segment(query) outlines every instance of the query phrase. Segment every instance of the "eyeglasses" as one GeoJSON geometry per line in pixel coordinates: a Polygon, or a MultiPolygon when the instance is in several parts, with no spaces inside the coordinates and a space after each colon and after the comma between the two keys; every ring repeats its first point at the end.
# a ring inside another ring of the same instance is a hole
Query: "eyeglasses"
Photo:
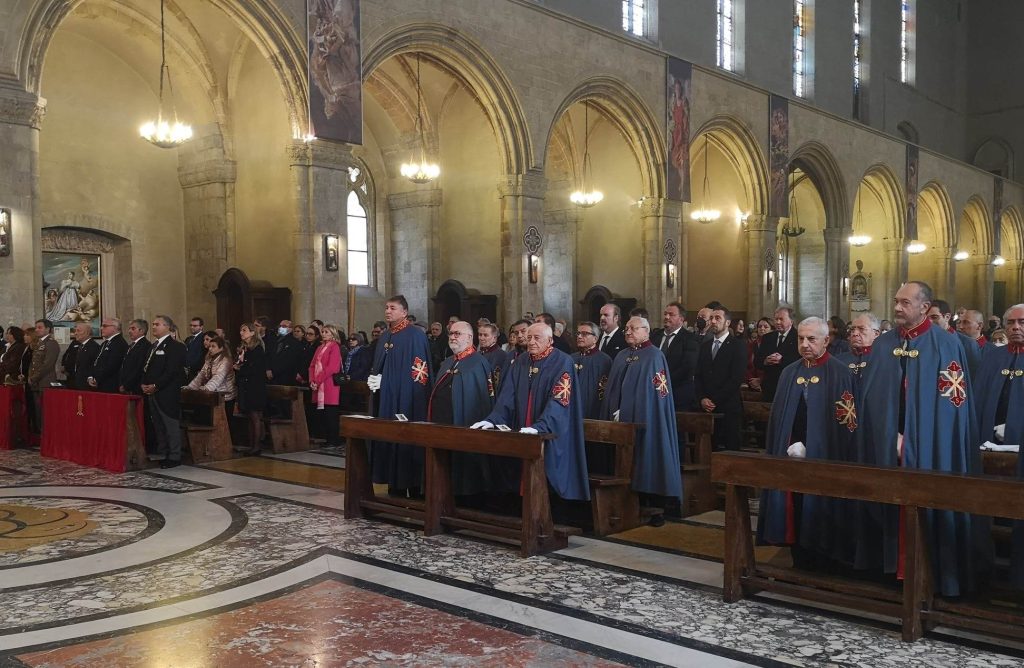
{"type": "Polygon", "coordinates": [[[579,331],[581,332],[576,332],[576,337],[596,336],[597,335],[592,332],[587,332],[579,331]]]}

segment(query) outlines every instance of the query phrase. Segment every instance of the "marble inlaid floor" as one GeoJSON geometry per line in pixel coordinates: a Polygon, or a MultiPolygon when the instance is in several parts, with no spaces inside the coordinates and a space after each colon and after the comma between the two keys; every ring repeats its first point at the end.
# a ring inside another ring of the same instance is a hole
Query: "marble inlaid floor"
{"type": "Polygon", "coordinates": [[[322,451],[240,460],[212,467],[181,467],[169,471],[115,475],[49,460],[28,451],[0,452],[0,666],[135,666],[532,665],[839,666],[1022,666],[1024,652],[994,638],[968,644],[943,633],[909,645],[900,641],[896,625],[759,599],[728,605],[721,600],[721,563],[696,553],[682,541],[712,535],[721,517],[713,513],[688,523],[699,531],[649,529],[610,541],[576,537],[558,554],[522,559],[509,547],[452,535],[426,537],[414,528],[342,517],[342,452],[322,451]],[[4,508],[14,510],[4,525],[4,508]]]}

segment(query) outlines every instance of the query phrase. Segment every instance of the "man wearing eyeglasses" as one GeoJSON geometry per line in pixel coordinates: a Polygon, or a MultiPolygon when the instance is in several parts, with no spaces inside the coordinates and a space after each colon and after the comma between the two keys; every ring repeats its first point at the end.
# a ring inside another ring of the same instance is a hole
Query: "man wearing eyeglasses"
{"type": "Polygon", "coordinates": [[[863,313],[855,318],[850,325],[849,343],[851,348],[851,352],[838,355],[835,358],[847,366],[852,374],[855,391],[859,390],[860,382],[869,364],[872,346],[880,331],[880,321],[873,313],[863,313]]]}
{"type": "Polygon", "coordinates": [[[604,397],[604,392],[612,362],[611,358],[597,348],[599,327],[593,322],[586,321],[577,324],[575,336],[578,352],[571,354],[579,382],[578,389],[585,419],[600,419],[601,402],[604,397]]]}

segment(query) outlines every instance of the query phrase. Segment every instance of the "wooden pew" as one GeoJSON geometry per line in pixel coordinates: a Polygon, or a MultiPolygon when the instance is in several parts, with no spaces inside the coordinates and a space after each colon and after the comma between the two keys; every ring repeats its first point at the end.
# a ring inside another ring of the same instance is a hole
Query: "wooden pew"
{"type": "Polygon", "coordinates": [[[492,430],[471,430],[460,427],[345,416],[341,420],[341,432],[348,440],[345,480],[344,514],[346,518],[362,518],[368,515],[387,514],[423,520],[425,534],[429,536],[451,530],[461,529],[520,541],[520,556],[526,557],[567,547],[569,534],[579,532],[570,528],[555,526],[552,519],[544,463],[544,442],[554,437],[549,434],[530,435],[492,430]],[[517,518],[455,508],[451,482],[451,455],[453,451],[517,458],[523,463],[522,516],[517,518]],[[425,450],[425,501],[379,497],[374,494],[370,470],[367,440],[418,445],[425,450]]]}
{"type": "Polygon", "coordinates": [[[341,408],[341,415],[372,415],[372,394],[366,382],[364,381],[346,380],[339,387],[341,394],[342,407],[341,408]]]}
{"type": "Polygon", "coordinates": [[[712,458],[712,480],[726,485],[726,525],[723,597],[729,604],[760,591],[771,591],[790,596],[837,605],[901,619],[903,640],[914,641],[936,625],[954,626],[1024,639],[1024,615],[934,597],[934,580],[925,537],[928,508],[991,516],[994,499],[998,499],[998,516],[1024,521],[1024,482],[1015,480],[811,460],[799,460],[748,453],[715,453],[712,458]],[[754,554],[748,498],[751,488],[764,488],[899,505],[904,511],[906,558],[902,593],[888,587],[756,564],[754,554]]]}
{"type": "Polygon", "coordinates": [[[188,421],[183,419],[181,423],[194,463],[201,463],[231,459],[233,455],[231,437],[223,400],[223,395],[213,392],[183,388],[180,397],[182,407],[193,407],[192,419],[188,421]]]}
{"type": "Polygon", "coordinates": [[[1016,478],[1017,474],[1018,458],[1018,453],[1008,452],[981,451],[982,458],[983,472],[987,475],[995,475],[1016,478]]]}
{"type": "Polygon", "coordinates": [[[744,402],[763,402],[764,400],[763,392],[746,389],[741,389],[741,400],[744,402]]]}
{"type": "Polygon", "coordinates": [[[712,510],[717,507],[716,493],[711,481],[712,436],[714,431],[714,419],[723,417],[719,414],[689,412],[676,412],[677,430],[681,443],[685,444],[683,461],[681,462],[683,486],[682,516],[687,517],[712,510]]]}
{"type": "Polygon", "coordinates": [[[612,445],[615,449],[614,466],[612,475],[589,474],[594,535],[603,536],[641,526],[639,495],[631,488],[638,424],[593,420],[584,420],[584,437],[587,442],[612,445]]]}
{"type": "Polygon", "coordinates": [[[303,390],[296,386],[268,385],[267,390],[268,402],[290,403],[290,417],[274,417],[270,419],[270,432],[274,453],[284,453],[308,450],[311,446],[308,429],[305,418],[304,397],[303,390]]]}
{"type": "Polygon", "coordinates": [[[750,449],[763,450],[766,439],[767,427],[772,407],[772,402],[743,401],[744,423],[747,427],[743,432],[745,448],[750,449]],[[754,440],[758,444],[757,448],[750,448],[750,440],[754,440]]]}

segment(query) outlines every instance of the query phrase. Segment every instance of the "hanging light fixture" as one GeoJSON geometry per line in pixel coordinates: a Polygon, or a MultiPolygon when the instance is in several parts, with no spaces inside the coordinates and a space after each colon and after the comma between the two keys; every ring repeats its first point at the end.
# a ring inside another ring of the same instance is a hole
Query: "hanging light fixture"
{"type": "Polygon", "coordinates": [[[910,254],[919,254],[924,252],[928,248],[925,244],[919,241],[914,240],[909,243],[906,247],[906,252],[910,254]]]}
{"type": "Polygon", "coordinates": [[[966,260],[970,257],[970,253],[962,250],[955,253],[953,257],[954,261],[959,262],[966,260]]]}
{"type": "Polygon", "coordinates": [[[996,255],[992,262],[993,266],[1003,266],[1006,262],[1005,258],[1000,255],[996,255]]]}
{"type": "Polygon", "coordinates": [[[806,231],[804,227],[799,226],[798,212],[797,205],[797,200],[795,192],[796,180],[795,172],[794,171],[792,185],[790,189],[790,214],[785,225],[782,229],[782,233],[785,237],[794,238],[800,236],[806,231]]]}
{"type": "Polygon", "coordinates": [[[585,99],[583,102],[585,114],[584,127],[584,152],[580,187],[570,194],[570,201],[581,208],[589,208],[602,201],[604,196],[602,192],[593,188],[593,172],[589,154],[589,104],[585,99]]]}
{"type": "MultiPolygon", "coordinates": [[[[851,246],[857,247],[861,247],[865,246],[871,242],[871,237],[863,234],[855,234],[850,236],[848,240],[851,246]]],[[[857,197],[857,222],[860,224],[854,227],[859,227],[863,232],[863,221],[861,207],[861,192],[858,188],[857,197]]]]}
{"type": "Polygon", "coordinates": [[[139,131],[142,138],[161,148],[175,148],[192,139],[193,133],[191,126],[180,122],[177,117],[170,71],[166,62],[165,47],[165,23],[164,0],[160,1],[160,36],[161,56],[158,113],[156,120],[147,122],[140,127],[139,131]],[[171,100],[172,122],[165,120],[163,116],[163,95],[165,73],[171,100]]]}
{"type": "Polygon", "coordinates": [[[439,164],[427,160],[426,151],[426,141],[422,118],[421,65],[421,57],[417,52],[416,69],[417,115],[417,132],[419,136],[419,150],[418,161],[415,156],[410,161],[401,165],[400,170],[401,175],[414,183],[425,184],[439,177],[440,171],[439,164]]]}
{"type": "Polygon", "coordinates": [[[702,195],[703,203],[703,208],[696,210],[691,213],[692,220],[704,224],[710,224],[720,219],[721,211],[709,207],[710,190],[708,167],[708,156],[710,149],[710,134],[706,134],[705,138],[704,157],[704,168],[703,191],[702,195]]]}

